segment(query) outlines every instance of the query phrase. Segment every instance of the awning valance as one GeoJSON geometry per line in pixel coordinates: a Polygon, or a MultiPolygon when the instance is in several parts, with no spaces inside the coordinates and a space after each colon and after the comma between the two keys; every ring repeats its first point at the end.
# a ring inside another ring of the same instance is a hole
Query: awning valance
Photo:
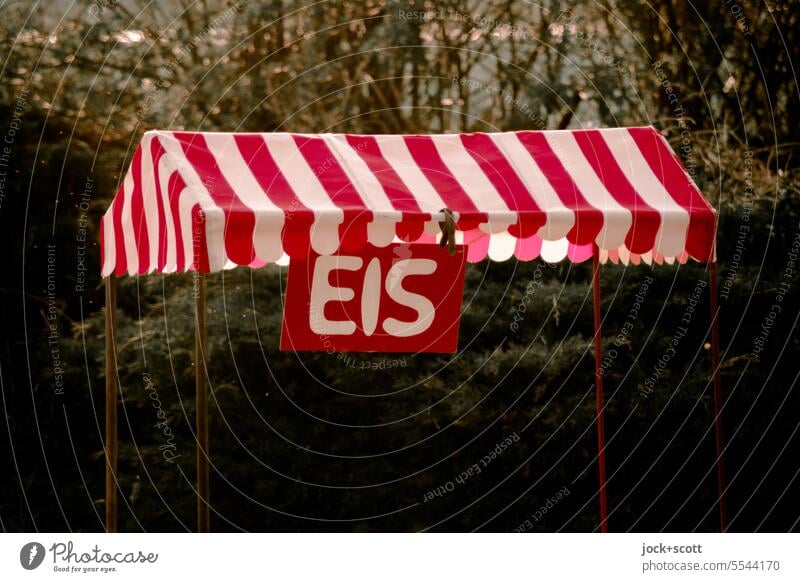
{"type": "Polygon", "coordinates": [[[543,258],[552,262],[568,258],[576,262],[591,257],[593,242],[599,246],[602,260],[647,262],[713,259],[716,215],[661,134],[652,127],[432,135],[371,135],[154,131],[146,132],[120,188],[101,223],[102,276],[193,270],[212,272],[238,265],[257,266],[307,256],[310,249],[320,254],[361,248],[367,242],[381,247],[395,241],[435,241],[445,207],[456,215],[457,241],[469,244],[469,261],[543,258]]]}

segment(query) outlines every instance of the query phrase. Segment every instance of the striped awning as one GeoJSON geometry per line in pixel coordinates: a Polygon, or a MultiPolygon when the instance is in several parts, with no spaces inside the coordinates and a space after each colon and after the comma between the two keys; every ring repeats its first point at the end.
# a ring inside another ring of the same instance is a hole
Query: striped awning
{"type": "Polygon", "coordinates": [[[367,243],[382,247],[394,241],[435,242],[445,207],[456,216],[457,242],[469,244],[469,261],[543,258],[551,263],[566,258],[576,262],[589,258],[596,242],[603,261],[639,262],[710,261],[714,257],[715,214],[661,134],[652,127],[432,135],[372,135],[150,131],[144,135],[122,184],[101,223],[102,275],[181,272],[196,269],[206,273],[241,265],[256,267],[272,262],[286,264],[291,257],[357,250],[367,243]]]}

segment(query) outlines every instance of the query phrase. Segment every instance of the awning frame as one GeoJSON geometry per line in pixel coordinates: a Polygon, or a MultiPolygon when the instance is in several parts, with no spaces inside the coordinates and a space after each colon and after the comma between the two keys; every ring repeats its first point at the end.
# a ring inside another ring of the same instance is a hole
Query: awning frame
{"type": "MultiPolygon", "coordinates": [[[[139,197],[135,196],[138,170],[141,183],[142,170],[149,171],[140,161],[149,154],[140,147],[123,185],[101,224],[101,247],[104,251],[103,274],[105,289],[105,451],[106,464],[105,515],[106,532],[118,531],[118,442],[117,411],[120,383],[117,367],[117,276],[159,271],[163,273],[183,271],[192,273],[195,304],[195,344],[197,529],[202,532],[210,529],[208,402],[209,387],[206,316],[207,312],[205,274],[237,265],[216,254],[221,249],[219,237],[224,237],[233,224],[218,206],[202,205],[210,199],[209,187],[204,191],[196,184],[189,184],[178,193],[189,197],[169,200],[182,216],[173,226],[191,227],[193,234],[190,245],[185,241],[184,260],[182,269],[164,259],[164,249],[160,249],[158,262],[137,260],[135,267],[130,259],[137,256],[135,249],[154,249],[152,224],[141,224],[156,215],[154,208],[141,206],[150,199],[139,187],[139,197]],[[124,259],[110,262],[109,251],[124,259]],[[129,221],[123,230],[123,217],[129,221]],[[108,228],[115,231],[114,237],[110,236],[108,228]],[[132,218],[139,215],[139,223],[132,218]]],[[[602,262],[684,262],[690,254],[668,258],[651,249],[649,256],[630,252],[626,249],[601,249],[596,239],[589,245],[590,253],[568,255],[571,260],[592,258],[596,417],[598,450],[600,531],[608,532],[608,516],[603,393],[601,292],[599,269],[602,262]]],[[[707,263],[709,280],[711,352],[717,480],[720,530],[724,532],[728,528],[724,459],[725,445],[722,416],[725,405],[720,380],[719,315],[715,245],[716,231],[716,211],[704,200],[702,223],[710,227],[709,240],[696,243],[694,259],[707,263]]],[[[425,223],[416,241],[435,243],[439,223],[447,218],[442,205],[439,209],[416,213],[413,218],[425,223]]],[[[273,229],[273,241],[286,236],[286,215],[267,214],[268,227],[273,229]]],[[[492,219],[511,227],[512,218],[523,220],[519,213],[513,217],[499,210],[483,223],[485,236],[492,237],[492,219]]],[[[152,147],[151,155],[159,150],[154,139],[160,139],[166,132],[147,132],[144,142],[152,147]]],[[[377,210],[369,216],[368,225],[398,218],[377,210]]],[[[474,220],[467,229],[462,222],[458,242],[464,242],[464,237],[479,231],[474,220]]],[[[165,165],[180,175],[181,163],[168,159],[165,165]]],[[[522,260],[535,258],[540,255],[520,255],[518,243],[513,254],[522,260]]],[[[667,141],[652,128],[632,128],[655,133],[663,146],[667,141]]],[[[691,177],[683,170],[687,187],[696,189],[691,177]]],[[[333,253],[339,245],[348,246],[343,238],[328,250],[333,253]]],[[[256,267],[263,265],[263,260],[241,263],[256,267]]],[[[158,240],[165,240],[169,234],[161,227],[158,240]]],[[[177,236],[173,236],[176,242],[172,252],[176,255],[180,246],[177,236]]],[[[667,144],[673,163],[681,164],[667,144]]],[[[316,216],[314,224],[324,224],[324,216],[316,216]]],[[[309,231],[307,239],[313,243],[313,232],[309,231]]],[[[459,213],[457,208],[454,212],[458,228],[459,213]]],[[[357,213],[352,224],[359,222],[357,213]]],[[[546,132],[519,132],[529,134],[546,132]]]]}

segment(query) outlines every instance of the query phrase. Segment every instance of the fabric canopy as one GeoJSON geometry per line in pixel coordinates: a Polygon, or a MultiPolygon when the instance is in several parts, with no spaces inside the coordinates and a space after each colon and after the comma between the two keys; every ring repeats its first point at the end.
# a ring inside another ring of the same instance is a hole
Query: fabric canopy
{"type": "Polygon", "coordinates": [[[715,214],[661,134],[652,127],[432,135],[372,135],[150,131],[145,134],[119,190],[101,222],[102,276],[194,270],[212,272],[238,265],[260,266],[272,262],[287,264],[288,258],[360,249],[366,242],[382,247],[394,241],[435,242],[445,207],[456,217],[457,241],[469,244],[469,261],[543,258],[551,263],[566,258],[578,262],[591,256],[593,242],[599,246],[602,261],[685,262],[688,256],[703,262],[714,260],[715,214]]]}

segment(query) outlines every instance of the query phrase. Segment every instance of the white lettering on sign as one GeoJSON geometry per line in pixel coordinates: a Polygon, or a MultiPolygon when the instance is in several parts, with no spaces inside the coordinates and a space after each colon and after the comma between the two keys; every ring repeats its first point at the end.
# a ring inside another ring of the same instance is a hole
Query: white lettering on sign
{"type": "Polygon", "coordinates": [[[364,332],[367,336],[371,336],[374,332],[377,326],[379,314],[381,277],[380,260],[374,257],[370,262],[365,273],[364,282],[362,293],[361,313],[362,317],[362,327],[364,332]]]}
{"type": "Polygon", "coordinates": [[[348,288],[335,287],[330,284],[330,272],[334,270],[342,270],[357,271],[363,264],[363,260],[359,257],[333,255],[329,256],[320,256],[316,262],[312,282],[309,316],[309,321],[312,331],[317,334],[344,335],[352,335],[356,329],[356,324],[351,321],[331,321],[326,319],[324,313],[325,305],[330,301],[338,301],[342,302],[352,300],[355,295],[353,290],[348,288]]]}
{"type": "MultiPolygon", "coordinates": [[[[351,301],[355,296],[355,289],[330,284],[330,273],[335,270],[360,271],[364,263],[361,257],[334,255],[319,257],[315,263],[310,296],[309,315],[310,328],[314,333],[322,335],[353,335],[358,327],[355,322],[347,320],[335,321],[327,319],[324,314],[326,305],[332,301],[344,302],[351,301]]],[[[430,275],[436,272],[437,264],[433,259],[411,259],[398,260],[389,268],[384,287],[392,301],[416,311],[416,319],[408,323],[388,316],[383,323],[384,332],[396,337],[407,337],[424,333],[434,323],[435,305],[426,297],[403,288],[402,281],[408,275],[430,275]]],[[[361,299],[362,332],[368,336],[372,336],[378,327],[381,302],[382,273],[380,259],[372,258],[364,272],[361,299]]]]}
{"type": "Polygon", "coordinates": [[[435,261],[428,259],[407,259],[396,262],[391,268],[386,281],[386,291],[395,302],[415,310],[418,316],[414,322],[403,322],[393,318],[387,318],[383,325],[386,332],[397,337],[407,337],[420,334],[427,330],[433,323],[435,309],[433,303],[427,298],[421,295],[409,292],[402,288],[402,278],[407,275],[430,275],[436,271],[437,265],[435,261]]]}

